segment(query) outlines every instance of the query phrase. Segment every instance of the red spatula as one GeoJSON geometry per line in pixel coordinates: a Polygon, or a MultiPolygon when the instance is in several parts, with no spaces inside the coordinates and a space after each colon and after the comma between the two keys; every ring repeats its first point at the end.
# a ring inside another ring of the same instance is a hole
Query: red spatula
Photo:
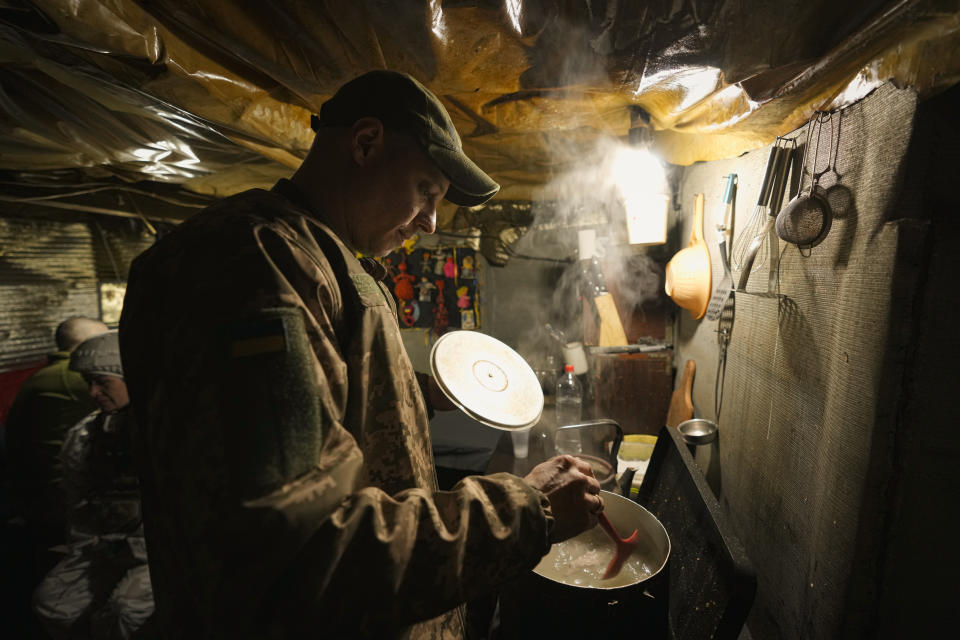
{"type": "Polygon", "coordinates": [[[621,538],[619,534],[614,527],[604,512],[601,512],[598,517],[600,525],[617,546],[614,555],[604,573],[601,579],[605,580],[616,576],[621,570],[623,565],[638,545],[638,530],[636,530],[627,538],[621,538]]]}

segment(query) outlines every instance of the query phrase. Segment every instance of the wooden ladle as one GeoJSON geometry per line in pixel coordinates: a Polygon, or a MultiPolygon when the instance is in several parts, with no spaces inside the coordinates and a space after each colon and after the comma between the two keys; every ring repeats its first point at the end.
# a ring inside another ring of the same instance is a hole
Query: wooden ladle
{"type": "Polygon", "coordinates": [[[604,573],[601,579],[605,580],[614,577],[618,575],[626,561],[638,545],[639,532],[636,530],[627,538],[622,538],[616,530],[604,512],[601,512],[598,517],[599,523],[604,530],[616,545],[615,553],[604,573]]]}

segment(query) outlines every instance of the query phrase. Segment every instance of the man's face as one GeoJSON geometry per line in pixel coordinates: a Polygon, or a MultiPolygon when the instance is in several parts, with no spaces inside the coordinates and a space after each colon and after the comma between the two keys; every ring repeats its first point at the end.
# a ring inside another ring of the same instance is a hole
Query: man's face
{"type": "Polygon", "coordinates": [[[352,238],[355,248],[368,255],[383,256],[400,247],[405,240],[417,233],[433,234],[436,224],[436,206],[449,188],[449,181],[415,140],[406,134],[387,133],[382,153],[367,168],[370,192],[362,195],[368,203],[352,222],[352,238]]]}
{"type": "Polygon", "coordinates": [[[104,413],[114,413],[126,407],[129,403],[128,392],[123,378],[99,374],[83,374],[89,386],[89,393],[104,413]]]}

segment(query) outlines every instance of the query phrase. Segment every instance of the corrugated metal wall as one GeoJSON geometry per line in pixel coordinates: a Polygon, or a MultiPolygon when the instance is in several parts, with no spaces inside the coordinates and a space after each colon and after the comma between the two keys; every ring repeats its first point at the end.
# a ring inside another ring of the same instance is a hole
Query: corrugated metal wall
{"type": "Polygon", "coordinates": [[[41,361],[56,348],[52,334],[62,320],[75,315],[99,318],[98,281],[126,280],[131,259],[152,243],[152,237],[144,233],[138,223],[104,218],[94,218],[80,222],[0,217],[0,371],[16,369],[41,361]]]}
{"type": "Polygon", "coordinates": [[[53,331],[63,319],[75,315],[98,317],[99,312],[91,230],[87,224],[11,219],[0,218],[0,372],[45,359],[46,355],[55,350],[53,331]]]}
{"type": "Polygon", "coordinates": [[[96,276],[99,281],[126,281],[131,263],[136,256],[154,243],[154,236],[144,230],[142,224],[137,220],[96,216],[91,219],[90,225],[93,242],[96,276]]]}

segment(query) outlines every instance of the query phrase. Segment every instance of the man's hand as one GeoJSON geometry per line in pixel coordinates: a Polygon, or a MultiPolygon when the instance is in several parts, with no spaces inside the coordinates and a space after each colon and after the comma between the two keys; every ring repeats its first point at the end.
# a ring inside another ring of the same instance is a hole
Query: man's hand
{"type": "Polygon", "coordinates": [[[458,408],[444,393],[433,376],[420,372],[416,372],[416,378],[428,408],[433,411],[450,411],[458,408]]]}
{"type": "Polygon", "coordinates": [[[562,455],[553,458],[535,467],[524,479],[528,483],[545,494],[549,500],[556,522],[551,534],[551,543],[561,542],[591,528],[596,525],[598,515],[603,509],[603,499],[599,496],[600,486],[589,464],[573,456],[562,455]]]}
{"type": "Polygon", "coordinates": [[[427,377],[427,392],[432,407],[438,411],[450,411],[458,408],[446,395],[441,389],[433,376],[427,377]]]}

